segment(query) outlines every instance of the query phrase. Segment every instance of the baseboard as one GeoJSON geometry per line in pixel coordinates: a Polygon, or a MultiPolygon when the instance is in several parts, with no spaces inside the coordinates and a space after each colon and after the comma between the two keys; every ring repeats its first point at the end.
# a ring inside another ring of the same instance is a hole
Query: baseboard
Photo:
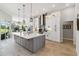
{"type": "Polygon", "coordinates": [[[72,39],[70,38],[64,38],[64,40],[73,40],[73,37],[72,39]]]}
{"type": "Polygon", "coordinates": [[[62,43],[62,42],[50,40],[48,39],[45,40],[50,41],[58,43],[62,43]]]}

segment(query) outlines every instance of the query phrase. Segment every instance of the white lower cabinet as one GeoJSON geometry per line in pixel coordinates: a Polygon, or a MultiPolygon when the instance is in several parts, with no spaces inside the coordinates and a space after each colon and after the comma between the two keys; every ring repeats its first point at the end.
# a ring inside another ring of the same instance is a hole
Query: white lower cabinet
{"type": "Polygon", "coordinates": [[[60,37],[59,33],[51,31],[52,32],[48,32],[45,34],[45,38],[52,41],[60,42],[60,37]]]}
{"type": "Polygon", "coordinates": [[[46,32],[45,34],[45,38],[49,40],[52,40],[53,38],[51,34],[51,32],[46,32]]]}
{"type": "Polygon", "coordinates": [[[48,39],[49,39],[49,35],[47,31],[45,34],[45,38],[48,39]]]}

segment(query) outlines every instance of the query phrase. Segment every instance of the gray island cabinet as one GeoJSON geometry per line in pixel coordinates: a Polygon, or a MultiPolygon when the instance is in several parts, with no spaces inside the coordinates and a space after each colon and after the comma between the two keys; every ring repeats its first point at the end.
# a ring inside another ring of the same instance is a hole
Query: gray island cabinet
{"type": "Polygon", "coordinates": [[[14,38],[15,42],[22,46],[28,50],[32,52],[36,52],[37,51],[45,46],[45,35],[44,34],[40,34],[34,33],[27,35],[29,34],[24,34],[26,35],[22,34],[22,35],[18,33],[14,33],[14,38]]]}

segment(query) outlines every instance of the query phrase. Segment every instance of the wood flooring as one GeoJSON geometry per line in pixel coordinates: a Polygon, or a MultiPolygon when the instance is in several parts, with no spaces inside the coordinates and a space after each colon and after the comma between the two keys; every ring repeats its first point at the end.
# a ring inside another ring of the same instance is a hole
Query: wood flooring
{"type": "Polygon", "coordinates": [[[43,48],[36,53],[38,55],[39,55],[46,56],[44,55],[49,56],[76,56],[76,51],[72,41],[69,41],[69,40],[62,43],[59,43],[46,40],[46,44],[45,48],[43,48]]]}
{"type": "Polygon", "coordinates": [[[35,53],[32,53],[26,49],[19,45],[13,40],[15,39],[8,39],[4,40],[1,40],[0,43],[0,56],[76,56],[76,51],[72,41],[67,41],[67,40],[62,43],[59,43],[51,41],[46,40],[46,42],[45,47],[41,49],[35,53]]]}

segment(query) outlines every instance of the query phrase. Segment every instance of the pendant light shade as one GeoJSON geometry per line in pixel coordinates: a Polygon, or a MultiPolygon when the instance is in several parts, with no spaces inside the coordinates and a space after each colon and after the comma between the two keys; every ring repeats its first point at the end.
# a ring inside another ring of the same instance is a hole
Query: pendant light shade
{"type": "Polygon", "coordinates": [[[25,20],[25,6],[27,5],[23,4],[22,7],[23,5],[23,20],[25,20]]]}
{"type": "Polygon", "coordinates": [[[20,8],[18,8],[18,20],[20,20],[20,8]]]}
{"type": "Polygon", "coordinates": [[[30,18],[30,22],[33,22],[32,13],[32,2],[30,5],[30,15],[31,13],[30,18]]]}
{"type": "Polygon", "coordinates": [[[22,7],[23,5],[23,22],[25,25],[25,6],[27,5],[23,4],[22,7]]]}

